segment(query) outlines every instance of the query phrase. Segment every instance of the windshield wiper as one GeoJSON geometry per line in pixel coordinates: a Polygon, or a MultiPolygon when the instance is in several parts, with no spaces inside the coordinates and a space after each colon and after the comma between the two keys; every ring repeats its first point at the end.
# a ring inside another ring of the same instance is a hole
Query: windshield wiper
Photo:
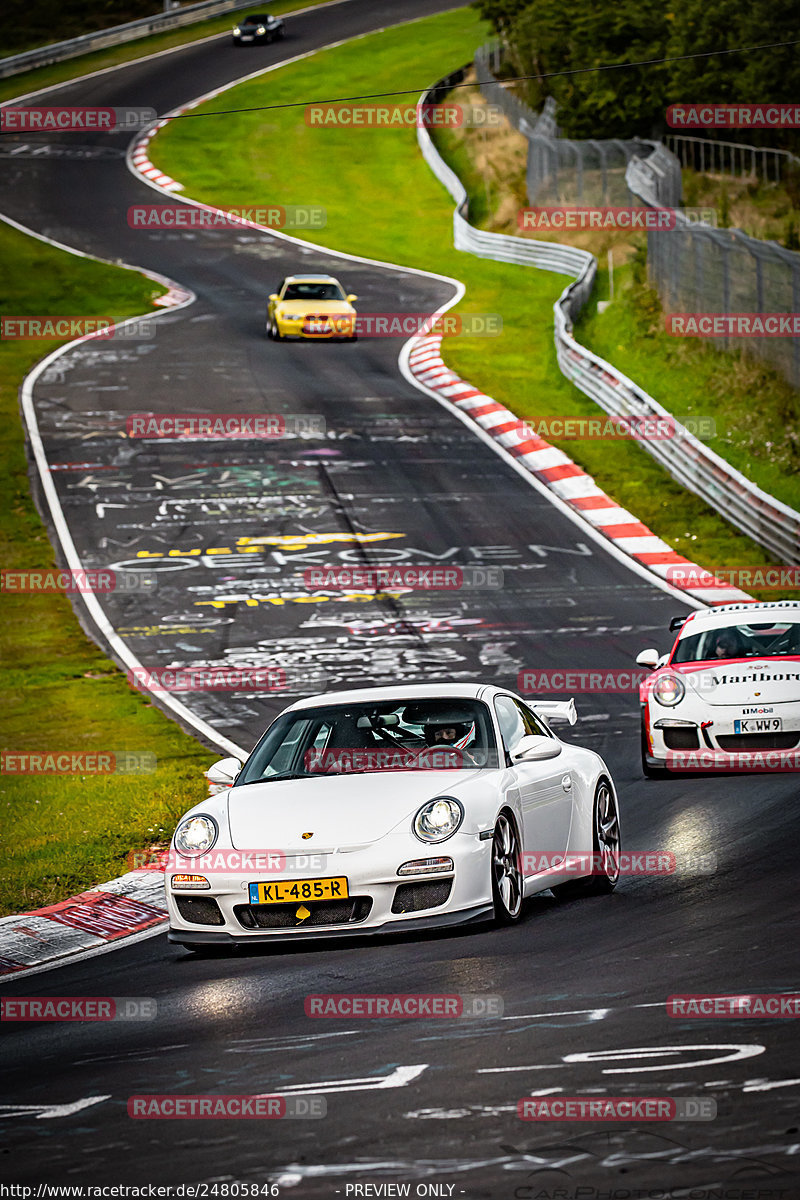
{"type": "Polygon", "coordinates": [[[269,782],[312,777],[313,776],[306,772],[302,772],[285,771],[262,779],[261,782],[269,782]]]}

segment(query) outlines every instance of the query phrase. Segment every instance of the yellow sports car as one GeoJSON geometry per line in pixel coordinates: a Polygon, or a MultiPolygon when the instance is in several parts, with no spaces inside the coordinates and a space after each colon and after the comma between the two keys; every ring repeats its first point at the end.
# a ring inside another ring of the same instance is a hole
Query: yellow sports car
{"type": "Polygon", "coordinates": [[[272,339],[295,338],[340,339],[357,340],[356,311],[351,303],[358,298],[353,294],[346,294],[338,280],[329,275],[298,274],[287,277],[281,282],[277,291],[269,296],[266,324],[267,335],[272,339]]]}

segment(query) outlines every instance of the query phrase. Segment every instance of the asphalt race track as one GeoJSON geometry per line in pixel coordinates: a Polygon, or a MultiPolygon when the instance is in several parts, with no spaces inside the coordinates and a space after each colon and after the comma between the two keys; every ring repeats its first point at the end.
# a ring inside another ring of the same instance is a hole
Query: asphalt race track
{"type": "MultiPolygon", "coordinates": [[[[664,1001],[674,993],[782,992],[797,985],[796,849],[800,836],[797,778],[765,776],[644,781],[640,774],[635,696],[577,696],[580,722],[568,735],[603,753],[620,788],[625,848],[716,854],[716,871],[623,880],[613,897],[560,904],[548,896],[534,899],[515,928],[259,949],[204,961],[167,944],[165,934],[4,986],[4,996],[152,996],[159,1009],[154,1022],[3,1025],[2,1179],[20,1184],[113,1184],[278,1183],[281,1196],[393,1195],[356,1185],[412,1184],[410,1194],[556,1200],[672,1195],[783,1200],[800,1195],[797,1038],[791,1020],[684,1020],[668,1018],[664,1001]],[[719,1111],[714,1121],[547,1127],[518,1120],[516,1100],[531,1094],[714,1097],[719,1111]],[[324,1094],[329,1112],[321,1121],[136,1122],[126,1115],[129,1095],[167,1093],[324,1094]],[[303,997],[322,992],[488,993],[503,999],[503,1018],[444,1021],[309,1019],[303,997]]],[[[107,617],[145,667],[283,665],[291,686],[280,694],[198,693],[180,697],[193,714],[248,750],[271,717],[324,671],[324,686],[482,678],[514,687],[523,668],[626,668],[648,644],[667,649],[667,621],[686,607],[607,553],[449,412],[410,386],[398,370],[399,338],[339,344],[274,344],[263,336],[264,301],[276,282],[294,269],[332,271],[367,311],[431,311],[453,296],[450,284],[411,272],[348,261],[247,229],[202,234],[134,231],[125,222],[130,204],[161,202],[124,165],[128,135],[37,137],[3,138],[0,212],[71,247],[156,270],[196,294],[196,303],[157,318],[154,336],[83,345],[57,359],[34,386],[36,414],[66,520],[85,567],[118,566],[157,574],[158,590],[102,598],[107,617]],[[397,602],[309,601],[302,574],[309,566],[370,561],[501,567],[504,587],[416,594],[397,602]],[[238,442],[133,441],[120,436],[129,414],[145,412],[254,412],[323,419],[326,436],[238,442]]],[[[226,37],[62,88],[40,103],[149,106],[163,113],[247,71],[387,24],[453,7],[448,1],[350,2],[289,19],[291,38],[245,55],[230,49],[226,37]]]]}

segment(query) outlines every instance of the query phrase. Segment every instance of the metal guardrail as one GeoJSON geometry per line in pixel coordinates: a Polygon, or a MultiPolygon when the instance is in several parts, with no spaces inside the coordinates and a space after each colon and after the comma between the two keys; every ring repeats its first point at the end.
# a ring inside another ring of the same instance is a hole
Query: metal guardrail
{"type": "MultiPolygon", "coordinates": [[[[588,251],[474,229],[468,222],[468,200],[465,188],[437,151],[426,128],[417,129],[418,144],[427,164],[453,197],[457,207],[454,214],[454,242],[457,249],[485,258],[537,267],[575,277],[554,304],[556,354],[561,372],[606,412],[621,417],[659,417],[671,420],[674,436],[663,439],[636,439],[678,482],[708,502],[721,515],[788,565],[800,565],[800,514],[763,491],[697,439],[660,404],[615,367],[575,341],[573,323],[592,291],[598,262],[588,251]]],[[[437,103],[455,83],[463,81],[465,68],[440,81],[420,97],[420,104],[437,103]]]]}
{"type": "Polygon", "coordinates": [[[187,25],[237,9],[253,6],[246,0],[201,0],[200,3],[162,13],[41,47],[12,56],[0,59],[0,78],[6,78],[36,68],[59,62],[157,33],[187,25]]]}
{"type": "MultiPolygon", "coordinates": [[[[449,192],[457,206],[454,213],[454,244],[456,248],[484,258],[539,267],[573,277],[593,267],[596,271],[596,263],[592,255],[579,249],[553,243],[496,234],[475,229],[467,219],[468,199],[465,187],[438,153],[425,129],[418,128],[418,143],[425,159],[432,171],[449,192]]],[[[422,103],[436,103],[455,85],[464,79],[466,68],[462,68],[443,79],[425,93],[422,103]]]]}

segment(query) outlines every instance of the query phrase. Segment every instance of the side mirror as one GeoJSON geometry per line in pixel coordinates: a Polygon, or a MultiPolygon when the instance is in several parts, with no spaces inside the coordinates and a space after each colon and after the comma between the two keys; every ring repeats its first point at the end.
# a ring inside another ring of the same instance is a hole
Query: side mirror
{"type": "Polygon", "coordinates": [[[214,795],[232,786],[242,768],[242,764],[236,757],[228,757],[213,764],[205,773],[205,778],[209,781],[209,794],[214,795]]]}
{"type": "Polygon", "coordinates": [[[355,294],[348,294],[346,297],[347,303],[351,303],[357,300],[358,296],[355,294]]]}
{"type": "Polygon", "coordinates": [[[277,302],[279,298],[277,293],[271,293],[268,298],[270,302],[277,302]]]}
{"type": "Polygon", "coordinates": [[[512,761],[517,762],[546,760],[558,756],[562,750],[561,744],[554,739],[540,735],[526,735],[519,740],[511,751],[512,761]]]}
{"type": "Polygon", "coordinates": [[[640,652],[637,656],[635,661],[639,665],[646,667],[651,670],[656,668],[658,664],[660,656],[657,650],[653,648],[649,648],[640,652]]]}

